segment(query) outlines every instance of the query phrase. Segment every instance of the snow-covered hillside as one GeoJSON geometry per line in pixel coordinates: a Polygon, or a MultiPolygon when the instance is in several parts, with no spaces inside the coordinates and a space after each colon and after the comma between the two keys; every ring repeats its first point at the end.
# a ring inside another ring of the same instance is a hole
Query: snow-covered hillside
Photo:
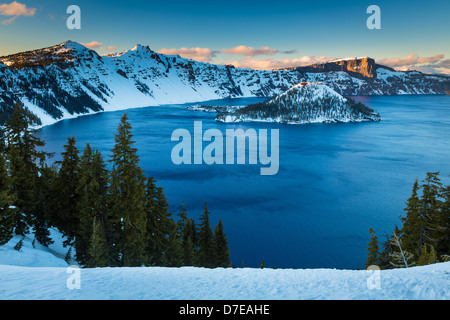
{"type": "Polygon", "coordinates": [[[63,259],[66,249],[60,245],[61,241],[56,232],[51,232],[55,243],[49,249],[39,246],[33,248],[31,238],[26,238],[20,253],[12,248],[21,238],[15,237],[7,244],[0,248],[0,299],[33,299],[58,300],[62,299],[135,300],[147,299],[152,300],[273,300],[324,299],[450,299],[450,262],[414,268],[378,271],[322,269],[263,269],[247,268],[209,269],[188,267],[176,268],[149,267],[135,268],[111,268],[77,269],[70,267],[63,259]]]}
{"type": "Polygon", "coordinates": [[[380,120],[379,115],[367,107],[342,96],[322,83],[314,83],[304,82],[294,86],[288,90],[263,103],[253,104],[243,108],[238,108],[233,112],[221,114],[217,116],[218,121],[229,122],[252,121],[263,121],[300,124],[307,123],[351,122],[374,121],[380,120]]]}
{"type": "Polygon", "coordinates": [[[403,94],[444,94],[450,78],[427,75],[417,72],[401,72],[382,68],[378,65],[371,67],[370,78],[358,73],[356,69],[351,72],[339,71],[305,72],[298,69],[284,70],[255,70],[238,68],[195,61],[175,56],[160,54],[153,51],[147,46],[138,45],[124,52],[102,56],[78,43],[68,41],[52,47],[16,54],[0,58],[0,123],[5,119],[7,114],[11,112],[15,103],[21,101],[40,118],[43,125],[84,114],[166,104],[195,102],[234,97],[272,97],[303,81],[322,82],[340,94],[352,95],[403,94]]]}

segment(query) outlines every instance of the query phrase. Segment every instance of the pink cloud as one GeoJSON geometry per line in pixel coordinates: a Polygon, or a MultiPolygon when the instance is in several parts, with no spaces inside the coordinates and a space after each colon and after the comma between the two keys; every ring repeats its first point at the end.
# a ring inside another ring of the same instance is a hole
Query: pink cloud
{"type": "Polygon", "coordinates": [[[232,55],[242,55],[252,57],[260,55],[273,55],[279,52],[279,51],[275,49],[271,49],[270,47],[264,46],[258,49],[253,48],[248,46],[241,45],[230,49],[224,49],[220,50],[221,52],[232,55]]]}
{"type": "Polygon", "coordinates": [[[103,43],[97,41],[93,41],[88,43],[83,43],[81,44],[87,48],[92,49],[96,49],[100,48],[103,44],[103,43]]]}
{"type": "Polygon", "coordinates": [[[13,16],[12,18],[5,20],[4,20],[0,23],[3,25],[8,25],[14,22],[17,18],[17,16],[13,16]]]}
{"type": "Polygon", "coordinates": [[[271,58],[259,59],[255,59],[252,57],[246,57],[239,60],[226,63],[227,64],[231,64],[237,67],[244,68],[248,68],[260,70],[267,70],[288,68],[295,67],[304,66],[317,63],[322,63],[333,59],[329,57],[321,57],[307,56],[303,56],[303,57],[291,59],[277,59],[271,58]]]}
{"type": "Polygon", "coordinates": [[[450,74],[450,59],[444,59],[444,54],[438,54],[433,56],[427,57],[421,57],[416,54],[411,54],[403,58],[387,58],[376,60],[377,64],[385,65],[399,70],[412,69],[427,73],[439,73],[450,74]]]}
{"type": "Polygon", "coordinates": [[[444,56],[443,54],[439,54],[431,57],[421,57],[416,54],[411,54],[403,58],[394,58],[388,59],[386,58],[377,60],[377,63],[380,64],[395,68],[397,67],[401,67],[412,66],[418,64],[431,63],[435,63],[442,59],[444,56]]]}
{"type": "Polygon", "coordinates": [[[15,1],[11,2],[13,3],[7,4],[1,4],[0,7],[0,15],[11,16],[32,16],[35,14],[36,10],[35,8],[29,8],[24,4],[19,3],[15,1]]]}
{"type": "Polygon", "coordinates": [[[179,55],[186,58],[191,59],[198,61],[205,62],[211,62],[212,58],[216,57],[217,51],[212,50],[208,48],[200,48],[196,47],[198,48],[190,48],[170,49],[164,48],[158,51],[158,53],[170,55],[179,55]]]}

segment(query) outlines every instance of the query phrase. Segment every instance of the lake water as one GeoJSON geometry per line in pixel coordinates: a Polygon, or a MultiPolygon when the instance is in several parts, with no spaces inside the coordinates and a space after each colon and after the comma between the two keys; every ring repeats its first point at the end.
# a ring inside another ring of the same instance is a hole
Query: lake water
{"type": "MultiPolygon", "coordinates": [[[[382,121],[365,123],[293,125],[262,123],[223,124],[215,121],[215,113],[187,111],[183,105],[141,108],[127,110],[145,173],[155,177],[164,189],[173,213],[177,213],[184,198],[189,215],[197,220],[203,210],[203,202],[207,201],[212,227],[222,218],[230,247],[232,263],[238,266],[258,267],[264,257],[266,267],[289,268],[363,268],[366,260],[366,250],[369,239],[368,228],[374,228],[380,240],[384,240],[384,233],[391,233],[396,224],[400,227],[400,218],[416,177],[422,180],[427,172],[439,171],[445,183],[450,172],[450,96],[412,96],[354,97],[380,113],[382,121]],[[273,176],[260,176],[260,165],[174,165],[171,160],[171,150],[177,143],[171,141],[172,132],[181,127],[193,133],[194,121],[203,121],[203,131],[214,127],[225,134],[225,129],[280,129],[280,165],[278,174],[273,176]]],[[[119,120],[124,111],[90,115],[63,121],[41,129],[39,134],[47,143],[47,150],[58,153],[54,159],[59,159],[67,137],[75,136],[80,150],[88,143],[102,151],[105,158],[109,158],[119,120]]],[[[241,105],[264,100],[260,98],[220,100],[211,103],[223,105],[241,105]]]]}

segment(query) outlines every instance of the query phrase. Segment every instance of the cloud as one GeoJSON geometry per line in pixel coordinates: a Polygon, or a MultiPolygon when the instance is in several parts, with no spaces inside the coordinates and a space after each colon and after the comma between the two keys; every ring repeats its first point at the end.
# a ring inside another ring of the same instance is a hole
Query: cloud
{"type": "Polygon", "coordinates": [[[185,58],[192,59],[197,61],[206,62],[211,62],[213,58],[215,58],[218,51],[215,51],[208,48],[200,48],[196,47],[198,48],[190,48],[170,49],[164,48],[158,51],[158,53],[170,55],[179,55],[185,58]]]}
{"type": "Polygon", "coordinates": [[[32,16],[35,14],[36,10],[35,8],[29,8],[24,4],[19,3],[15,1],[9,4],[1,4],[0,7],[0,15],[11,16],[32,16]]]}
{"type": "Polygon", "coordinates": [[[264,46],[258,49],[253,48],[248,46],[241,45],[230,49],[224,49],[220,50],[221,52],[232,55],[243,55],[247,57],[252,57],[262,55],[273,55],[280,52],[279,51],[279,50],[269,48],[271,47],[264,46]]]}
{"type": "Polygon", "coordinates": [[[13,16],[12,18],[5,20],[4,20],[0,23],[3,25],[8,25],[14,22],[17,18],[17,16],[13,16]]]}
{"type": "Polygon", "coordinates": [[[413,65],[427,63],[435,63],[440,60],[445,56],[441,54],[440,54],[430,57],[425,57],[421,58],[416,54],[411,54],[403,58],[393,58],[389,59],[385,58],[383,59],[377,60],[377,63],[391,67],[395,68],[398,67],[412,66],[413,65]]]}
{"type": "Polygon", "coordinates": [[[322,63],[333,59],[329,57],[324,57],[304,56],[299,58],[289,59],[274,59],[274,58],[256,59],[249,56],[239,60],[226,63],[242,68],[248,68],[260,70],[267,70],[288,68],[295,67],[304,66],[317,63],[322,63]]]}
{"type": "Polygon", "coordinates": [[[92,41],[88,43],[80,43],[87,48],[94,50],[98,49],[104,51],[114,51],[118,48],[115,46],[110,46],[104,47],[102,42],[96,41],[92,41]]]}
{"type": "Polygon", "coordinates": [[[93,42],[85,43],[80,43],[87,48],[92,49],[96,49],[100,48],[103,44],[103,43],[96,41],[91,41],[93,42]]]}
{"type": "MultiPolygon", "coordinates": [[[[266,55],[274,55],[278,53],[287,54],[293,54],[297,52],[295,49],[284,51],[276,50],[266,46],[261,47],[256,49],[248,46],[241,45],[230,49],[222,49],[218,51],[207,48],[201,48],[197,47],[193,48],[188,48],[170,49],[164,48],[158,51],[158,53],[170,55],[178,55],[190,59],[203,62],[213,62],[214,58],[216,58],[219,53],[224,53],[230,55],[243,55],[246,59],[242,59],[238,62],[234,62],[237,64],[244,64],[247,59],[253,57],[257,56],[266,55]]],[[[264,60],[260,60],[259,65],[263,66],[267,64],[264,60]]]]}
{"type": "Polygon", "coordinates": [[[293,50],[282,51],[282,53],[287,54],[292,54],[297,53],[297,50],[295,49],[291,49],[293,50]]]}
{"type": "Polygon", "coordinates": [[[444,54],[438,54],[433,56],[427,57],[421,57],[416,54],[411,54],[403,58],[384,58],[375,61],[379,64],[388,66],[398,70],[412,69],[420,71],[426,73],[439,73],[450,74],[450,59],[444,59],[444,54]]]}
{"type": "Polygon", "coordinates": [[[12,23],[20,16],[34,16],[36,12],[36,8],[29,8],[24,4],[19,3],[15,1],[9,4],[0,4],[0,15],[6,16],[10,16],[12,18],[5,20],[1,21],[1,24],[6,26],[12,23]]]}

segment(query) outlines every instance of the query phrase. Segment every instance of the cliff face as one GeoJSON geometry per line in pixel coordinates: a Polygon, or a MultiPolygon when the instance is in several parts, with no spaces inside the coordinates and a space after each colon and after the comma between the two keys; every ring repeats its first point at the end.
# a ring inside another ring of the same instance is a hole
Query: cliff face
{"type": "Polygon", "coordinates": [[[366,57],[360,58],[337,60],[326,63],[309,65],[309,66],[295,68],[294,70],[304,73],[312,73],[335,72],[342,71],[346,72],[355,77],[362,78],[376,78],[376,64],[374,59],[366,57]]]}

